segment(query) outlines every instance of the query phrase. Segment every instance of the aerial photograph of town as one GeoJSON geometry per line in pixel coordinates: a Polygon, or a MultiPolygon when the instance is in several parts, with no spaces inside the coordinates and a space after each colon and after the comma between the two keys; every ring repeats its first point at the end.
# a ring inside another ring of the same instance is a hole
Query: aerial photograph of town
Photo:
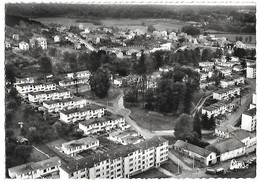
{"type": "Polygon", "coordinates": [[[180,179],[245,178],[256,179],[256,27],[256,3],[246,4],[186,4],[171,4],[103,3],[90,3],[5,3],[4,42],[4,103],[5,122],[3,122],[4,134],[4,179],[119,179],[180,179]]]}

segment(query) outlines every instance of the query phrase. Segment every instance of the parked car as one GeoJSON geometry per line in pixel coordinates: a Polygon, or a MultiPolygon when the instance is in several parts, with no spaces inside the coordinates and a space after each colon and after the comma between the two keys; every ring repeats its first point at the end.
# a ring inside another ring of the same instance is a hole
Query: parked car
{"type": "Polygon", "coordinates": [[[207,168],[206,170],[206,174],[216,174],[216,171],[213,169],[207,168]]]}
{"type": "Polygon", "coordinates": [[[225,172],[224,168],[219,168],[216,170],[216,174],[223,174],[225,172]]]}

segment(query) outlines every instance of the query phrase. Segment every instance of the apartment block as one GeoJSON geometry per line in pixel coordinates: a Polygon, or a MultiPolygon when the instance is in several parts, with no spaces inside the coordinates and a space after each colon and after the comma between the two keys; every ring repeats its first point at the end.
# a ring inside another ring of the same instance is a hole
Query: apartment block
{"type": "Polygon", "coordinates": [[[61,111],[60,114],[60,120],[67,123],[76,122],[76,121],[85,120],[85,119],[87,120],[93,118],[99,118],[103,116],[105,112],[105,108],[94,104],[89,104],[81,108],[77,108],[68,110],[61,111]]]}
{"type": "Polygon", "coordinates": [[[155,137],[144,141],[136,145],[131,144],[127,145],[120,146],[115,150],[104,153],[99,153],[88,156],[76,161],[71,161],[67,163],[60,166],[60,179],[80,179],[85,178],[89,179],[104,178],[112,179],[117,178],[128,178],[134,175],[145,171],[150,169],[154,167],[158,167],[164,162],[168,159],[168,141],[163,138],[159,137],[155,137]]]}
{"type": "Polygon", "coordinates": [[[43,101],[43,105],[48,111],[49,112],[58,112],[62,110],[68,109],[81,108],[87,105],[87,100],[82,98],[76,97],[73,98],[60,100],[43,101]]]}
{"type": "Polygon", "coordinates": [[[33,83],[35,82],[35,78],[33,77],[27,77],[25,78],[15,78],[15,82],[14,85],[22,84],[33,83]]]}
{"type": "Polygon", "coordinates": [[[256,65],[252,65],[254,66],[248,66],[246,70],[246,76],[247,78],[251,78],[255,79],[256,77],[256,65]]]}
{"type": "Polygon", "coordinates": [[[73,73],[67,73],[67,78],[71,78],[69,79],[76,78],[80,79],[83,78],[89,78],[91,74],[88,70],[84,71],[81,71],[73,73]]]}
{"type": "Polygon", "coordinates": [[[220,100],[227,100],[231,98],[231,97],[235,97],[236,95],[240,95],[240,87],[231,86],[226,88],[220,89],[218,90],[213,92],[213,99],[220,100]]]}
{"type": "Polygon", "coordinates": [[[252,132],[250,131],[255,131],[256,129],[256,108],[251,108],[253,109],[250,109],[246,111],[242,114],[241,129],[243,129],[252,132]]]}
{"type": "Polygon", "coordinates": [[[242,76],[228,76],[230,77],[226,77],[224,80],[220,80],[220,86],[223,88],[225,88],[229,86],[233,86],[239,84],[244,84],[245,78],[242,76]]]}
{"type": "Polygon", "coordinates": [[[30,102],[40,102],[54,100],[58,100],[70,98],[72,97],[70,91],[66,90],[51,90],[49,91],[43,91],[30,93],[28,94],[28,98],[30,102]]]}
{"type": "Polygon", "coordinates": [[[16,88],[19,93],[23,95],[25,95],[29,93],[34,92],[45,91],[56,90],[56,84],[54,83],[26,83],[22,84],[16,85],[16,88]]]}
{"type": "Polygon", "coordinates": [[[78,84],[76,85],[84,84],[88,84],[89,82],[89,80],[87,79],[78,79],[76,80],[72,79],[69,79],[65,80],[59,81],[59,85],[62,87],[66,87],[75,85],[78,84]]]}
{"type": "Polygon", "coordinates": [[[114,114],[110,116],[105,116],[98,118],[89,119],[85,121],[80,122],[79,125],[79,129],[83,130],[84,134],[86,135],[99,132],[102,131],[108,131],[112,129],[117,127],[122,128],[126,125],[125,122],[125,118],[122,116],[115,114],[114,114]]]}
{"type": "Polygon", "coordinates": [[[202,114],[207,114],[208,118],[212,117],[211,116],[215,117],[221,114],[224,114],[225,112],[230,110],[234,108],[235,104],[231,102],[219,101],[221,102],[216,103],[206,107],[202,108],[202,114]]]}

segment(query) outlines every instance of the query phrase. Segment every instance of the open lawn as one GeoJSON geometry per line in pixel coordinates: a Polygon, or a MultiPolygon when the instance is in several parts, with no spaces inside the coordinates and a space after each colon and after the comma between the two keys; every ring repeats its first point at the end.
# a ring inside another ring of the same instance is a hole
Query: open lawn
{"type": "Polygon", "coordinates": [[[151,169],[147,171],[141,173],[133,176],[130,178],[140,178],[144,179],[155,178],[167,178],[169,177],[158,170],[159,169],[154,168],[152,169],[151,169]]]}
{"type": "Polygon", "coordinates": [[[175,116],[164,116],[152,115],[147,112],[149,111],[145,109],[140,105],[138,105],[133,107],[126,103],[124,103],[125,107],[131,110],[130,118],[134,120],[140,127],[150,130],[171,130],[174,128],[175,120],[178,118],[175,116]]]}
{"type": "Polygon", "coordinates": [[[178,165],[176,164],[171,160],[167,160],[164,164],[161,165],[161,167],[169,171],[169,172],[173,173],[173,174],[178,172],[178,165]]]}
{"type": "Polygon", "coordinates": [[[48,159],[48,157],[42,153],[38,151],[34,148],[32,148],[32,151],[28,160],[28,162],[36,162],[41,161],[47,159],[48,159]]]}

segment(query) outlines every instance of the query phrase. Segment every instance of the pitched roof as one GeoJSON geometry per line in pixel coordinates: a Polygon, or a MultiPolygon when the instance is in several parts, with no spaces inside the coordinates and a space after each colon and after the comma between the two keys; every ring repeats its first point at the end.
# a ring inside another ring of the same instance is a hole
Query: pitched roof
{"type": "Polygon", "coordinates": [[[241,129],[239,129],[232,132],[232,133],[235,137],[241,141],[242,140],[246,138],[251,137],[248,131],[241,129]]]}
{"type": "Polygon", "coordinates": [[[16,173],[14,174],[19,175],[27,173],[32,171],[36,171],[36,170],[48,168],[59,165],[60,161],[59,163],[60,159],[57,157],[53,157],[42,161],[36,162],[32,162],[21,165],[14,167],[8,169],[10,173],[16,173]]]}
{"type": "Polygon", "coordinates": [[[235,150],[246,146],[241,142],[241,141],[234,137],[230,137],[232,138],[227,138],[219,141],[208,146],[208,147],[211,146],[218,150],[221,154],[224,153],[235,150]]]}
{"type": "Polygon", "coordinates": [[[201,156],[206,157],[212,153],[213,152],[208,150],[197,146],[183,141],[181,140],[177,140],[175,144],[173,146],[177,147],[178,148],[183,148],[187,150],[195,153],[200,155],[201,156]]]}

